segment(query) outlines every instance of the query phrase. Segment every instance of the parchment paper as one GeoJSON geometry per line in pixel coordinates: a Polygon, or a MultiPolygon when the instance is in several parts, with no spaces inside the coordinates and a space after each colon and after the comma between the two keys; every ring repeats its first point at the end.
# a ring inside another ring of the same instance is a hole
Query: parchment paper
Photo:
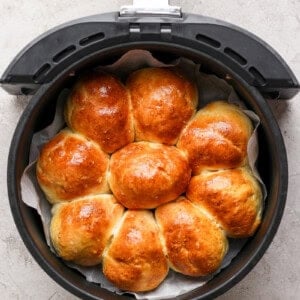
{"type": "MultiPolygon", "coordinates": [[[[142,50],[131,50],[122,56],[118,61],[111,65],[98,67],[100,69],[112,73],[124,80],[132,71],[148,66],[157,67],[166,67],[175,66],[179,68],[189,77],[195,80],[197,83],[199,94],[199,105],[198,109],[204,106],[211,101],[222,100],[227,100],[238,105],[244,109],[244,105],[231,86],[218,77],[200,72],[200,66],[195,64],[191,61],[184,58],[180,58],[171,64],[167,65],[153,58],[150,52],[142,50]]],[[[57,132],[66,126],[63,115],[63,108],[69,91],[65,88],[60,94],[57,100],[57,104],[55,116],[53,121],[48,127],[37,133],[33,136],[30,154],[30,164],[25,170],[21,182],[22,200],[29,206],[37,210],[41,217],[47,242],[52,251],[55,253],[49,237],[49,227],[51,219],[51,207],[38,185],[35,174],[36,160],[43,144],[50,140],[57,132]]],[[[144,293],[133,293],[137,299],[170,299],[199,287],[204,284],[223,268],[227,266],[238,253],[248,239],[229,239],[229,250],[219,270],[211,276],[194,278],[182,275],[170,270],[168,276],[160,286],[153,291],[144,293]]],[[[254,174],[261,184],[263,192],[263,200],[266,196],[266,189],[258,173],[255,168],[255,164],[258,153],[258,146],[256,130],[259,125],[260,121],[257,115],[253,111],[243,110],[251,119],[255,128],[248,144],[248,150],[249,164],[254,174]]],[[[120,294],[125,293],[112,285],[104,276],[100,265],[93,267],[81,267],[72,263],[66,262],[67,265],[78,270],[85,276],[88,281],[98,283],[103,287],[113,292],[120,294]]]]}

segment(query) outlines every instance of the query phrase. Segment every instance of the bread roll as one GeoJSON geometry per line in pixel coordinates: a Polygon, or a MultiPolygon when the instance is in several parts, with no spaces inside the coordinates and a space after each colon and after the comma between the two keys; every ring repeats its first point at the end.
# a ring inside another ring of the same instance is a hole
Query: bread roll
{"type": "Polygon", "coordinates": [[[214,220],[209,217],[206,212],[197,208],[188,201],[185,197],[181,197],[176,201],[162,205],[156,209],[155,216],[160,229],[162,239],[164,239],[168,258],[170,266],[176,271],[189,276],[204,276],[215,272],[220,266],[227,251],[228,243],[223,231],[218,227],[214,220]]]}
{"type": "Polygon", "coordinates": [[[100,195],[96,196],[90,196],[67,203],[58,204],[53,207],[53,216],[50,227],[50,234],[52,243],[59,256],[68,261],[71,261],[83,266],[92,266],[98,264],[102,261],[102,254],[112,234],[113,228],[121,219],[124,209],[121,205],[117,203],[112,195],[100,195]]]}
{"type": "Polygon", "coordinates": [[[93,73],[85,76],[75,85],[68,99],[65,112],[66,121],[69,127],[74,130],[97,142],[105,152],[111,153],[125,145],[133,141],[134,137],[132,118],[130,112],[130,97],[127,90],[118,79],[110,75],[102,73],[93,73]]]}
{"type": "Polygon", "coordinates": [[[105,193],[109,190],[107,182],[108,156],[101,150],[97,144],[78,134],[73,133],[68,130],[63,130],[58,134],[42,148],[40,155],[37,162],[37,179],[49,202],[54,203],[65,201],[70,201],[78,197],[90,194],[105,193]]]}
{"type": "Polygon", "coordinates": [[[195,112],[197,104],[197,89],[195,84],[186,78],[177,71],[167,68],[146,68],[137,71],[131,74],[127,82],[127,86],[131,94],[132,104],[135,123],[136,137],[137,141],[146,141],[157,142],[171,145],[175,144],[182,129],[187,123],[191,117],[195,112]]]}
{"type": "Polygon", "coordinates": [[[262,195],[260,187],[257,181],[252,175],[250,170],[246,168],[241,168],[230,170],[223,170],[216,172],[204,172],[198,176],[192,177],[187,190],[187,197],[194,203],[208,210],[221,225],[226,232],[228,236],[235,238],[244,238],[253,235],[261,221],[262,201],[262,195]]]}
{"type": "Polygon", "coordinates": [[[114,237],[103,258],[103,271],[105,276],[116,286],[121,289],[136,292],[142,292],[154,289],[164,280],[168,272],[168,266],[166,258],[163,252],[162,245],[159,238],[158,228],[151,212],[142,210],[136,211],[132,210],[128,210],[125,214],[123,221],[120,226],[118,231],[115,232],[114,237]]]}
{"type": "Polygon", "coordinates": [[[149,209],[154,208],[163,203],[176,199],[180,194],[184,192],[190,179],[191,173],[187,160],[183,153],[175,147],[146,142],[136,142],[128,145],[112,155],[110,165],[110,176],[109,181],[110,187],[118,201],[128,208],[133,209],[149,209]]]}
{"type": "Polygon", "coordinates": [[[199,174],[202,169],[206,169],[213,170],[225,168],[235,168],[244,165],[247,161],[247,147],[249,139],[252,133],[253,129],[250,119],[235,105],[221,101],[217,101],[209,104],[199,111],[183,131],[177,145],[180,149],[185,150],[188,154],[193,174],[199,174]]]}

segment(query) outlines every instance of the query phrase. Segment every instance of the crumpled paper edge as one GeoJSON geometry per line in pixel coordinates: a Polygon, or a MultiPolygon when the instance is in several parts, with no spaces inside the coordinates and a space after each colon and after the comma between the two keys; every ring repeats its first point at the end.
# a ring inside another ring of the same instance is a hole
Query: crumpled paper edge
{"type": "MultiPolygon", "coordinates": [[[[198,110],[211,101],[222,100],[228,100],[228,102],[237,104],[250,118],[254,125],[254,131],[248,143],[248,149],[249,165],[252,170],[254,175],[261,184],[263,193],[263,199],[266,199],[266,188],[256,169],[255,164],[258,154],[258,144],[256,131],[260,123],[258,116],[253,112],[245,109],[244,105],[230,85],[225,81],[215,76],[199,72],[200,66],[185,58],[179,59],[172,63],[167,65],[153,58],[150,52],[143,50],[131,50],[123,55],[118,61],[111,65],[97,68],[116,75],[122,79],[126,78],[128,74],[139,68],[150,66],[155,67],[170,67],[175,66],[179,68],[189,77],[194,77],[198,86],[199,98],[200,100],[198,110]],[[216,82],[218,82],[218,89],[216,89],[216,82]],[[127,64],[127,68],[123,67],[127,64]]],[[[54,119],[52,123],[44,129],[34,134],[32,141],[29,159],[30,163],[24,171],[21,181],[21,187],[22,199],[27,205],[36,209],[41,217],[44,231],[47,242],[52,251],[56,253],[51,244],[49,230],[51,218],[51,206],[40,189],[37,182],[35,170],[36,166],[36,160],[42,145],[49,141],[55,134],[65,127],[63,112],[64,105],[69,91],[65,89],[59,95],[54,119]]],[[[158,288],[153,291],[142,293],[133,293],[137,299],[169,299],[200,287],[212,278],[230,263],[246,243],[247,239],[229,239],[229,250],[223,261],[222,265],[219,270],[210,276],[193,278],[188,277],[170,270],[168,275],[164,281],[158,288]]],[[[65,262],[68,266],[76,269],[82,273],[88,281],[99,283],[103,287],[118,294],[126,293],[118,289],[109,282],[103,274],[101,266],[91,267],[82,267],[69,262],[65,262]]]]}

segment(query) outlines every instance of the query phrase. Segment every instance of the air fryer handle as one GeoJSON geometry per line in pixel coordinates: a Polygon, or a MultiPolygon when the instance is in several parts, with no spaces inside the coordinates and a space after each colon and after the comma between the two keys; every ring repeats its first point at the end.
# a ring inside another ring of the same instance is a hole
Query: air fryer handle
{"type": "Polygon", "coordinates": [[[46,33],[28,45],[12,62],[2,76],[0,83],[5,90],[12,94],[34,94],[41,84],[50,82],[57,76],[67,70],[78,71],[71,66],[100,52],[121,45],[144,45],[148,43],[164,44],[180,46],[208,56],[222,63],[242,78],[249,84],[255,87],[268,97],[285,99],[293,97],[299,90],[299,84],[293,73],[284,61],[272,48],[255,36],[244,30],[233,25],[211,18],[189,14],[181,14],[173,16],[141,16],[137,14],[128,16],[117,13],[109,13],[84,18],[65,24],[46,33]]]}

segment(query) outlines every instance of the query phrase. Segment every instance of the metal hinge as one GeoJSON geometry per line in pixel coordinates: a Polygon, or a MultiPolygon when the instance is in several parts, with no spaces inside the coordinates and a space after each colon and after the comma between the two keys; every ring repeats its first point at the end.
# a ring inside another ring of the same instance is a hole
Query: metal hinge
{"type": "Polygon", "coordinates": [[[120,11],[120,16],[122,17],[143,16],[148,15],[152,16],[155,15],[159,15],[176,17],[180,18],[182,14],[181,13],[181,8],[182,7],[169,5],[169,1],[167,0],[133,0],[133,5],[123,6],[121,6],[120,11]]]}

